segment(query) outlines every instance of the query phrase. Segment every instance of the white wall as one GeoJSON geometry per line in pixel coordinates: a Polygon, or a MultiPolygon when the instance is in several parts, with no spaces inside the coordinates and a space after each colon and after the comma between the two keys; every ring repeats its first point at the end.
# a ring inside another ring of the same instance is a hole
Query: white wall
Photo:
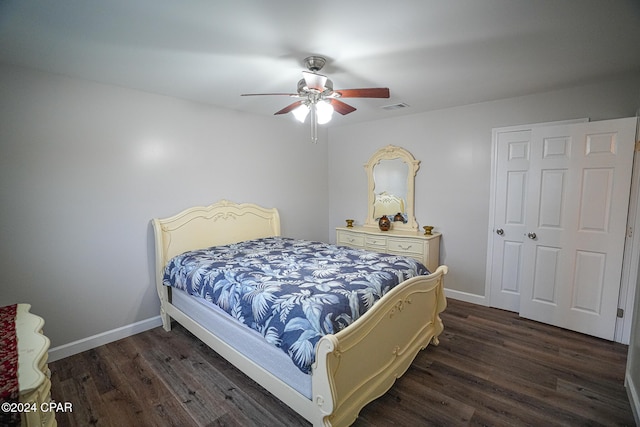
{"type": "Polygon", "coordinates": [[[153,242],[150,218],[172,215],[189,206],[209,204],[223,198],[238,202],[252,202],[280,209],[283,236],[323,240],[328,226],[326,132],[318,144],[310,144],[307,128],[285,118],[255,116],[146,93],[0,65],[0,272],[0,306],[18,302],[32,303],[32,311],[46,319],[45,331],[55,347],[157,316],[160,310],[154,286],[153,242]]]}
{"type": "Polygon", "coordinates": [[[389,144],[403,146],[422,162],[416,178],[416,195],[415,212],[419,225],[435,225],[435,230],[443,233],[441,244],[441,261],[450,267],[445,286],[476,302],[484,302],[491,159],[491,130],[496,127],[588,117],[595,120],[634,116],[637,109],[640,90],[640,76],[632,76],[624,79],[575,88],[400,117],[375,122],[343,126],[329,130],[329,238],[335,241],[334,227],[344,225],[345,218],[354,218],[362,225],[367,212],[367,179],[363,165],[376,150],[389,144]]]}

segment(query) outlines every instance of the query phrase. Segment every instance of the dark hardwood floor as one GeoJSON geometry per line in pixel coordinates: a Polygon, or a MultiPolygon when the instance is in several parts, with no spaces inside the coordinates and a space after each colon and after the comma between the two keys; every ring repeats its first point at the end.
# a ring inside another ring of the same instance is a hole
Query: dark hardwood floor
{"type": "MultiPolygon", "coordinates": [[[[578,426],[612,426],[635,425],[623,382],[627,350],[625,346],[519,318],[516,314],[449,299],[449,305],[442,317],[446,327],[438,347],[430,346],[419,354],[407,373],[399,379],[390,391],[364,408],[355,426],[578,426]]],[[[204,345],[176,323],[170,334],[158,328],[52,363],[52,398],[58,402],[72,402],[73,413],[56,413],[59,426],[306,426],[307,422],[204,345]]]]}

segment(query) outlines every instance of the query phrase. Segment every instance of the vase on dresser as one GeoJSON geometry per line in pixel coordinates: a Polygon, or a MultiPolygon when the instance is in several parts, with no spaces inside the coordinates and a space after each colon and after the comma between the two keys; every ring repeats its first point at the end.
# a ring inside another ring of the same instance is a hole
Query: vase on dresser
{"type": "Polygon", "coordinates": [[[387,231],[389,230],[391,226],[391,222],[389,218],[385,215],[384,215],[379,219],[378,224],[381,231],[387,231]]]}

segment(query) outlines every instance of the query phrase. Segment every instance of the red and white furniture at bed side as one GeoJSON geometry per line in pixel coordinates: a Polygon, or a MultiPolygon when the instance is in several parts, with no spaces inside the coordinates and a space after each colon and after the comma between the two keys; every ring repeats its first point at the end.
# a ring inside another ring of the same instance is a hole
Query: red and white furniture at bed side
{"type": "Polygon", "coordinates": [[[27,410],[21,412],[21,425],[27,427],[49,427],[56,426],[55,413],[50,408],[49,403],[51,399],[50,390],[51,386],[50,373],[47,363],[50,340],[42,333],[44,322],[42,318],[29,312],[31,306],[27,304],[18,304],[16,316],[16,333],[18,341],[18,377],[20,393],[20,401],[27,410]]]}

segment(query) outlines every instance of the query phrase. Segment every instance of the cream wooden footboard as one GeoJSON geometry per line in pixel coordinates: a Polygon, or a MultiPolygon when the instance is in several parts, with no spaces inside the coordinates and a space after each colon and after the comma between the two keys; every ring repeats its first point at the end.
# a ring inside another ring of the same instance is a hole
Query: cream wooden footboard
{"type": "Polygon", "coordinates": [[[408,368],[419,351],[427,346],[431,340],[437,345],[439,336],[444,328],[439,315],[446,307],[443,285],[443,277],[447,272],[447,266],[440,266],[433,275],[411,278],[387,294],[371,309],[347,328],[334,335],[324,336],[317,345],[314,373],[329,382],[313,380],[313,394],[315,402],[325,415],[325,425],[347,426],[353,422],[364,405],[385,393],[408,368]],[[331,400],[322,397],[331,395],[331,400]]]}
{"type": "Polygon", "coordinates": [[[156,283],[164,329],[170,331],[172,317],[226,359],[316,426],[345,426],[352,423],[366,404],[385,393],[408,368],[419,350],[424,348],[431,342],[437,344],[443,325],[439,315],[446,307],[442,278],[447,272],[447,266],[441,266],[431,275],[412,278],[399,285],[380,300],[364,315],[348,327],[336,334],[324,336],[316,347],[316,360],[312,372],[312,400],[307,398],[239,352],[171,304],[171,290],[162,284],[164,267],[171,258],[186,251],[258,238],[280,235],[279,215],[277,209],[267,209],[251,204],[237,204],[224,200],[210,206],[191,208],[167,219],[153,219],[156,249],[156,283]]]}

